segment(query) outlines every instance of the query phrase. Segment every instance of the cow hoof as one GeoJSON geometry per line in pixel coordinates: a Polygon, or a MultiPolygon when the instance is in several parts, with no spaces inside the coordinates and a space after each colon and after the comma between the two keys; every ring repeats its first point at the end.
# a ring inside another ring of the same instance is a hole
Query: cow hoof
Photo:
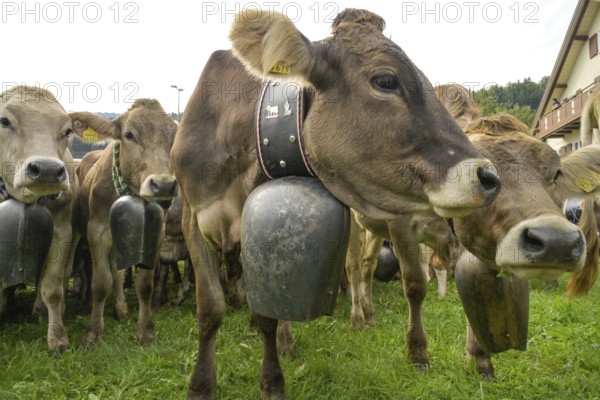
{"type": "Polygon", "coordinates": [[[284,400],[287,398],[285,394],[285,393],[278,392],[276,393],[262,393],[261,396],[261,400],[284,400]]]}
{"type": "Polygon", "coordinates": [[[58,343],[57,344],[58,340],[55,340],[54,343],[48,342],[48,352],[51,354],[61,355],[67,351],[70,347],[70,344],[67,339],[67,341],[62,340],[58,343]]]}
{"type": "Polygon", "coordinates": [[[138,341],[140,345],[150,345],[155,343],[156,339],[153,322],[151,320],[146,322],[139,325],[138,334],[138,341]]]}
{"type": "Polygon", "coordinates": [[[364,315],[362,314],[354,313],[356,314],[351,314],[350,321],[351,330],[355,331],[359,331],[364,329],[365,327],[365,322],[364,315]]]}
{"type": "Polygon", "coordinates": [[[128,314],[128,308],[126,303],[121,303],[123,304],[115,304],[115,317],[118,321],[122,321],[125,320],[128,314]]]}
{"type": "Polygon", "coordinates": [[[428,371],[430,367],[428,362],[426,363],[415,363],[413,364],[416,371],[420,373],[423,373],[428,372],[428,371]]]}
{"type": "Polygon", "coordinates": [[[214,396],[208,395],[206,395],[190,391],[187,395],[186,398],[186,400],[213,400],[214,398],[214,396]]]}
{"type": "Polygon", "coordinates": [[[93,327],[88,327],[82,339],[82,347],[88,349],[93,349],[99,342],[101,335],[101,334],[98,330],[93,327]]]}
{"type": "Polygon", "coordinates": [[[376,325],[376,319],[373,315],[372,317],[367,318],[365,322],[367,326],[375,327],[376,325]]]}

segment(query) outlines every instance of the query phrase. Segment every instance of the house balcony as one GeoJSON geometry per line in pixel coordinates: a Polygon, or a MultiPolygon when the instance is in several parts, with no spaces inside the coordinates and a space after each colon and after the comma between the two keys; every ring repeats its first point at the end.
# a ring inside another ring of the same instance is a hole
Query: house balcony
{"type": "Polygon", "coordinates": [[[580,127],[580,119],[583,107],[588,99],[594,91],[600,89],[600,82],[597,81],[585,88],[577,91],[575,95],[563,102],[560,107],[554,109],[544,116],[540,118],[539,127],[539,139],[543,139],[554,136],[562,136],[580,127]]]}

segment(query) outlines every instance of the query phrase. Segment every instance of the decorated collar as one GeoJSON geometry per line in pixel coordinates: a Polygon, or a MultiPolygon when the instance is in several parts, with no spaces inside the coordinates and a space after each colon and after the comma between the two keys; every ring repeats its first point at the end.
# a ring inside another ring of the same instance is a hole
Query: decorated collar
{"type": "Polygon", "coordinates": [[[129,187],[123,180],[120,165],[120,141],[113,141],[113,148],[112,177],[113,183],[116,191],[119,196],[130,195],[134,195],[133,191],[129,187]]]}
{"type": "Polygon", "coordinates": [[[262,171],[269,179],[273,179],[285,176],[315,176],[307,161],[303,147],[302,128],[304,116],[304,96],[297,84],[292,82],[286,83],[282,82],[266,81],[263,85],[262,93],[258,102],[255,117],[255,124],[258,158],[262,171]]]}

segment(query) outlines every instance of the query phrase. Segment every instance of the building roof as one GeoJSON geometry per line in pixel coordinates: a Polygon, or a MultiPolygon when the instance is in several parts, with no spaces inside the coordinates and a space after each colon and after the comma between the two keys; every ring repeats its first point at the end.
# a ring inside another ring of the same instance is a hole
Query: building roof
{"type": "Polygon", "coordinates": [[[583,47],[587,45],[588,35],[589,30],[600,7],[600,0],[579,0],[556,61],[551,74],[549,81],[537,110],[536,116],[533,122],[532,129],[533,134],[537,136],[539,129],[540,118],[552,110],[552,98],[562,99],[564,93],[566,88],[566,84],[572,72],[580,52],[583,47]]]}

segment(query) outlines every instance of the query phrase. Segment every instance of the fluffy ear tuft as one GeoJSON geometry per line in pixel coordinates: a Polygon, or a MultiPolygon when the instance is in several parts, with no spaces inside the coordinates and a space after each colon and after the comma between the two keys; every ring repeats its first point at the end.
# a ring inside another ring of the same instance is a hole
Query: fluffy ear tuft
{"type": "Polygon", "coordinates": [[[306,37],[298,31],[292,22],[282,14],[270,11],[251,9],[237,15],[233,24],[229,35],[232,45],[234,55],[243,62],[249,72],[260,77],[269,76],[288,76],[298,78],[302,78],[307,81],[313,64],[312,45],[306,37]]]}
{"type": "Polygon", "coordinates": [[[110,120],[90,112],[72,112],[68,114],[72,120],[74,132],[85,141],[91,142],[96,141],[117,138],[118,133],[117,124],[110,120]]]}

